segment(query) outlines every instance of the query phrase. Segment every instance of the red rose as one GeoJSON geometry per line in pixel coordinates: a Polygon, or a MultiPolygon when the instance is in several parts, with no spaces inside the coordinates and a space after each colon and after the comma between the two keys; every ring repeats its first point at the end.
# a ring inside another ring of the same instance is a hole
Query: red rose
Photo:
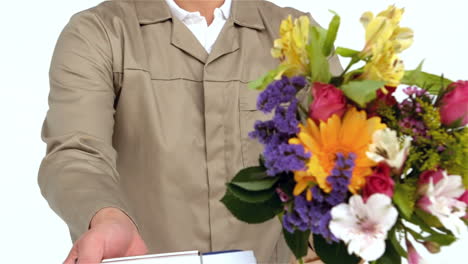
{"type": "Polygon", "coordinates": [[[365,202],[373,193],[379,193],[384,194],[392,198],[394,191],[394,182],[390,174],[391,168],[385,163],[379,163],[377,167],[374,170],[373,174],[367,177],[366,178],[366,183],[362,191],[362,195],[365,202]]]}
{"type": "Polygon", "coordinates": [[[377,90],[376,94],[377,98],[370,103],[369,103],[367,107],[367,111],[369,115],[369,117],[376,116],[377,116],[377,110],[382,107],[387,106],[392,106],[398,103],[396,99],[393,95],[396,89],[396,87],[386,86],[385,85],[386,93],[382,91],[382,89],[377,90]]]}
{"type": "Polygon", "coordinates": [[[441,122],[445,125],[450,125],[456,121],[461,119],[461,126],[467,125],[468,121],[468,81],[460,81],[453,83],[449,87],[453,89],[444,95],[441,102],[440,110],[441,122]]]}
{"type": "Polygon", "coordinates": [[[442,170],[427,170],[429,171],[425,171],[419,175],[419,182],[418,180],[419,185],[422,185],[429,184],[431,177],[434,185],[440,181],[443,177],[443,175],[442,170]]]}
{"type": "Polygon", "coordinates": [[[317,82],[313,84],[312,91],[314,99],[312,104],[310,106],[309,112],[309,116],[316,121],[327,121],[333,114],[337,114],[340,118],[343,115],[346,109],[346,99],[342,91],[331,84],[326,84],[317,82]]]}

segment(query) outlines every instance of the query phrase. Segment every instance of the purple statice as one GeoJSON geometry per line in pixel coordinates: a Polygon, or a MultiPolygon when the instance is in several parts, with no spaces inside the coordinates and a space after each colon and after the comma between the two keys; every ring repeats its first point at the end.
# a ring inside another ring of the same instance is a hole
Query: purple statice
{"type": "Polygon", "coordinates": [[[301,231],[305,231],[311,229],[312,221],[310,216],[312,213],[311,211],[312,207],[312,203],[306,200],[303,195],[299,195],[294,198],[294,207],[292,211],[288,212],[283,215],[283,226],[288,232],[293,233],[295,227],[301,231]]]}
{"type": "Polygon", "coordinates": [[[271,145],[278,145],[284,143],[286,143],[291,136],[290,134],[283,133],[279,132],[274,121],[273,120],[261,121],[257,120],[254,125],[254,131],[249,132],[249,137],[253,139],[257,139],[258,141],[266,146],[271,145]]]}
{"type": "Polygon", "coordinates": [[[269,144],[272,140],[275,134],[279,132],[276,130],[275,123],[271,120],[263,121],[257,120],[254,125],[254,131],[249,132],[249,137],[254,139],[258,139],[259,142],[263,144],[269,144]]]}
{"type": "Polygon", "coordinates": [[[298,88],[304,87],[307,83],[306,79],[301,76],[289,78],[284,76],[281,80],[275,81],[268,86],[259,96],[257,103],[257,108],[263,112],[268,113],[274,110],[274,114],[272,120],[262,121],[256,121],[253,132],[248,133],[250,137],[257,140],[265,145],[263,154],[268,175],[275,176],[281,173],[286,172],[305,169],[305,163],[310,157],[310,153],[306,153],[304,147],[300,145],[289,145],[288,140],[296,135],[299,131],[299,122],[297,115],[298,101],[295,96],[298,88]]]}
{"type": "Polygon", "coordinates": [[[257,100],[257,109],[262,111],[265,113],[269,113],[281,104],[291,102],[295,97],[296,93],[299,88],[303,88],[306,84],[306,80],[303,76],[298,76],[290,78],[283,76],[282,79],[274,81],[266,87],[266,88],[259,96],[257,100]]]}
{"type": "Polygon", "coordinates": [[[324,198],[330,205],[334,206],[339,204],[345,202],[348,195],[348,189],[354,168],[355,164],[356,154],[350,152],[346,158],[343,153],[337,153],[336,155],[335,166],[332,170],[330,175],[327,178],[327,182],[332,186],[332,192],[324,198]]]}
{"type": "Polygon", "coordinates": [[[295,97],[287,107],[279,106],[276,108],[274,118],[273,116],[273,121],[276,128],[280,133],[291,135],[297,134],[300,131],[298,126],[299,122],[297,119],[296,114],[298,101],[295,97]]]}
{"type": "Polygon", "coordinates": [[[331,217],[330,213],[331,209],[327,204],[314,201],[307,201],[303,195],[295,196],[293,210],[284,214],[282,223],[287,232],[293,233],[295,228],[301,231],[305,231],[309,230],[315,234],[321,235],[329,241],[339,241],[331,232],[328,227],[331,217]]]}
{"type": "Polygon", "coordinates": [[[295,228],[295,224],[294,226],[292,219],[291,221],[291,216],[292,218],[294,214],[292,213],[284,213],[282,219],[282,225],[285,230],[290,233],[293,233],[295,228]]]}
{"type": "Polygon", "coordinates": [[[306,162],[310,157],[311,153],[305,151],[303,147],[304,146],[285,143],[275,144],[269,143],[271,144],[266,145],[264,152],[265,166],[267,169],[267,175],[274,176],[284,172],[295,171],[300,170],[304,170],[306,166],[306,162]]]}
{"type": "Polygon", "coordinates": [[[306,86],[307,84],[306,78],[305,78],[302,76],[295,76],[290,79],[290,83],[296,87],[297,87],[301,88],[306,86]]]}
{"type": "Polygon", "coordinates": [[[304,197],[304,194],[295,197],[293,209],[285,213],[283,217],[283,226],[288,232],[292,233],[296,227],[300,231],[310,230],[312,233],[323,236],[328,241],[339,241],[331,232],[329,228],[329,223],[331,219],[331,209],[335,206],[346,201],[349,196],[348,188],[352,175],[355,164],[356,154],[350,153],[346,156],[341,153],[337,153],[336,156],[335,166],[327,178],[327,182],[331,185],[332,189],[331,193],[326,193],[316,185],[311,188],[313,200],[308,202],[304,197]]]}

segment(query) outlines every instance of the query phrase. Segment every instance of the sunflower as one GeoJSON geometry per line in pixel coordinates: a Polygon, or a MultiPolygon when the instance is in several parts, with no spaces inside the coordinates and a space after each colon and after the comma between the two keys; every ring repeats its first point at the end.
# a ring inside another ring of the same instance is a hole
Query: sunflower
{"type": "Polygon", "coordinates": [[[331,185],[327,182],[327,178],[331,173],[335,166],[336,156],[340,153],[346,156],[355,155],[355,163],[348,189],[353,193],[357,193],[362,188],[365,183],[365,177],[372,173],[372,167],[377,164],[368,158],[366,154],[372,141],[372,136],[375,131],[386,127],[381,121],[379,117],[373,117],[368,119],[365,111],[359,111],[353,107],[347,110],[342,120],[338,115],[334,115],[325,122],[321,121],[318,127],[314,121],[308,118],[306,126],[299,124],[300,130],[296,138],[289,139],[289,144],[299,144],[303,146],[305,150],[311,153],[311,157],[307,162],[307,169],[303,171],[294,171],[294,177],[296,184],[294,191],[294,195],[299,195],[307,189],[306,196],[308,200],[312,199],[311,187],[317,185],[325,192],[330,193],[332,189],[331,185]]]}

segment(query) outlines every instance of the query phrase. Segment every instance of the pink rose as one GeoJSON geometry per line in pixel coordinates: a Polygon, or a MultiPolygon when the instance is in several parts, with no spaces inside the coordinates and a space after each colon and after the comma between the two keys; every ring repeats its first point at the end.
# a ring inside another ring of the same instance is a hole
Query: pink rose
{"type": "Polygon", "coordinates": [[[312,91],[314,99],[312,104],[310,106],[309,115],[313,120],[317,121],[327,121],[332,115],[336,114],[340,117],[343,115],[346,109],[346,99],[342,91],[331,84],[326,84],[317,82],[313,84],[312,91]]]}
{"type": "Polygon", "coordinates": [[[422,185],[429,184],[431,177],[434,185],[438,183],[443,177],[443,175],[442,170],[427,170],[429,171],[425,171],[419,175],[419,182],[418,180],[419,185],[422,185]]]}
{"type": "Polygon", "coordinates": [[[374,170],[373,174],[367,177],[366,178],[366,183],[362,191],[362,195],[365,202],[373,193],[379,193],[384,194],[392,198],[394,191],[394,182],[390,174],[391,168],[385,163],[379,163],[377,167],[374,170]]]}
{"type": "Polygon", "coordinates": [[[449,87],[450,91],[443,96],[441,103],[440,110],[441,122],[445,125],[450,125],[456,121],[461,119],[461,126],[467,125],[468,121],[468,81],[457,81],[459,82],[452,83],[449,87]]]}

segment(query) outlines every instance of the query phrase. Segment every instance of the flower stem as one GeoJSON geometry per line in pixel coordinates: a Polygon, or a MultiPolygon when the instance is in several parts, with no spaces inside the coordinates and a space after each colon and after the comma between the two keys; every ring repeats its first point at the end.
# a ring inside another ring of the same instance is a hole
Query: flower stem
{"type": "Polygon", "coordinates": [[[298,103],[298,110],[299,118],[302,122],[306,122],[306,121],[309,116],[307,109],[302,105],[300,104],[302,103],[298,103]]]}
{"type": "Polygon", "coordinates": [[[306,108],[299,103],[298,106],[299,109],[302,113],[303,114],[307,116],[308,116],[308,112],[306,108]]]}
{"type": "Polygon", "coordinates": [[[359,59],[353,58],[352,58],[347,66],[340,76],[340,78],[343,78],[344,76],[351,67],[358,62],[359,62],[359,59]]]}

